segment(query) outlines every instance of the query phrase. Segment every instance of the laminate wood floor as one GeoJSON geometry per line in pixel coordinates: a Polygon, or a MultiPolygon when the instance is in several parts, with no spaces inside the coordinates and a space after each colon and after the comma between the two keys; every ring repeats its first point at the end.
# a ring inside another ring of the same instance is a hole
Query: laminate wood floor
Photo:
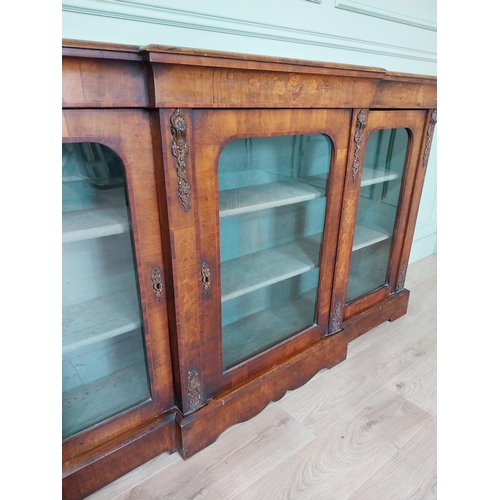
{"type": "Polygon", "coordinates": [[[162,454],[88,497],[92,500],[226,499],[245,500],[249,499],[410,500],[437,498],[436,422],[437,418],[436,397],[436,254],[409,265],[405,286],[411,291],[408,314],[393,323],[386,322],[350,343],[347,359],[330,370],[323,370],[302,387],[288,393],[280,400],[271,404],[255,418],[230,428],[211,446],[186,461],[177,454],[162,454]]]}

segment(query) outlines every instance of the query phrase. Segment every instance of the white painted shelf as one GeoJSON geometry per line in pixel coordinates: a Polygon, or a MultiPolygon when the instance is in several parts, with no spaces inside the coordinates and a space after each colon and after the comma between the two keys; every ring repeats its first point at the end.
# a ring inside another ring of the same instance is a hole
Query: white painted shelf
{"type": "Polygon", "coordinates": [[[86,209],[62,213],[62,242],[67,243],[124,233],[129,230],[128,208],[124,207],[113,207],[86,209]]]}
{"type": "MultiPolygon", "coordinates": [[[[325,196],[328,173],[297,179],[290,179],[269,183],[219,191],[219,217],[224,217],[297,203],[325,196]]],[[[398,173],[387,173],[364,167],[361,187],[392,180],[398,177],[398,173]]]]}
{"type": "Polygon", "coordinates": [[[129,223],[128,208],[125,202],[125,193],[123,188],[103,190],[88,187],[81,195],[74,198],[69,198],[63,202],[62,225],[62,242],[66,243],[123,233],[129,231],[129,223]]]}
{"type": "MultiPolygon", "coordinates": [[[[319,267],[319,253],[321,246],[322,232],[314,235],[296,240],[292,242],[226,261],[221,264],[222,288],[222,303],[253,291],[304,273],[319,267]]],[[[358,250],[362,248],[387,239],[390,235],[381,231],[357,225],[354,238],[353,251],[358,250]]]]}
{"type": "Polygon", "coordinates": [[[222,302],[232,299],[258,289],[306,272],[318,267],[319,263],[319,254],[322,238],[322,232],[315,235],[299,239],[289,243],[264,250],[230,260],[221,264],[222,286],[222,302]]]}
{"type": "Polygon", "coordinates": [[[63,308],[62,316],[63,328],[63,354],[97,342],[129,332],[141,326],[138,295],[135,287],[124,291],[63,308]]]}
{"type": "Polygon", "coordinates": [[[62,177],[62,181],[63,183],[79,181],[89,181],[89,177],[86,177],[82,175],[67,175],[69,176],[64,176],[62,177]]]}
{"type": "Polygon", "coordinates": [[[363,166],[362,174],[361,187],[367,186],[392,180],[398,178],[398,174],[389,172],[383,172],[379,170],[375,170],[371,168],[363,166]]]}
{"type": "Polygon", "coordinates": [[[309,327],[314,323],[317,287],[306,292],[295,299],[278,307],[266,309],[241,319],[224,327],[222,331],[223,347],[223,362],[226,369],[252,356],[309,327]]]}
{"type": "Polygon", "coordinates": [[[386,232],[381,231],[383,230],[370,228],[357,224],[355,230],[353,246],[352,250],[355,251],[360,249],[374,244],[381,241],[388,239],[391,235],[386,232]]]}
{"type": "Polygon", "coordinates": [[[325,196],[326,174],[323,181],[321,176],[316,176],[305,179],[292,179],[276,182],[220,191],[219,196],[219,216],[224,217],[297,203],[325,196]]]}

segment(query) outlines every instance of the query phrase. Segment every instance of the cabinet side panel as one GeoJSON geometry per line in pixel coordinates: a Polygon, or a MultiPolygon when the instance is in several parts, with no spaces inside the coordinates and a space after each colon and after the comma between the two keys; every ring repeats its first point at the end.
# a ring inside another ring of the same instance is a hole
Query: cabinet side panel
{"type": "Polygon", "coordinates": [[[393,281],[393,290],[398,292],[403,289],[415,228],[420,202],[422,194],[427,166],[434,133],[434,127],[437,121],[437,109],[432,109],[427,112],[424,124],[420,130],[420,145],[418,155],[415,160],[415,174],[413,188],[411,197],[408,201],[409,206],[408,211],[406,229],[398,262],[395,266],[395,275],[393,281]]]}

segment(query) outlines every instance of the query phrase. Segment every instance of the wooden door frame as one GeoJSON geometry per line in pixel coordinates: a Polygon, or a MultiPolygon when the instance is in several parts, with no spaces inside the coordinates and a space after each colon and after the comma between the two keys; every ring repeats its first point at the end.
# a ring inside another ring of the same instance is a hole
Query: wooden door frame
{"type": "Polygon", "coordinates": [[[188,150],[183,167],[190,189],[189,203],[184,207],[179,195],[179,158],[172,153],[172,142],[177,140],[172,129],[172,116],[178,116],[176,109],[161,109],[160,116],[165,172],[165,182],[170,230],[170,241],[173,271],[176,320],[171,328],[172,342],[178,358],[175,376],[178,389],[176,393],[178,408],[186,415],[192,413],[214,397],[242,383],[261,371],[293,355],[327,334],[332,282],[348,145],[348,130],[351,118],[351,110],[317,110],[279,109],[245,110],[224,109],[214,110],[179,110],[184,118],[188,150]],[[319,134],[327,135],[333,144],[328,191],[329,202],[326,215],[321,264],[320,291],[318,297],[318,321],[316,325],[227,370],[222,365],[220,293],[220,263],[218,201],[218,159],[225,145],[236,138],[307,134],[319,134]],[[210,293],[203,292],[202,277],[203,262],[208,266],[210,274],[210,293]]]}
{"type": "Polygon", "coordinates": [[[130,209],[133,239],[142,312],[144,339],[150,383],[151,398],[63,440],[63,470],[73,471],[82,456],[145,425],[149,421],[153,422],[158,415],[174,408],[174,401],[165,294],[158,299],[152,281],[153,268],[160,269],[160,276],[164,275],[164,269],[157,202],[151,128],[149,113],[141,110],[96,110],[63,110],[62,133],[63,143],[86,142],[98,142],[111,148],[120,158],[124,165],[130,209]]]}
{"type": "MultiPolygon", "coordinates": [[[[371,308],[385,299],[395,290],[398,279],[404,238],[411,225],[410,209],[423,137],[424,125],[427,114],[427,110],[379,110],[355,109],[353,115],[348,163],[348,173],[345,184],[339,247],[332,299],[331,323],[337,331],[342,328],[344,322],[355,315],[371,308]],[[346,303],[347,288],[358,205],[365,149],[370,135],[378,129],[404,128],[408,131],[409,137],[402,182],[388,265],[387,284],[347,304],[346,303]]],[[[423,177],[418,178],[423,182],[423,177]]]]}

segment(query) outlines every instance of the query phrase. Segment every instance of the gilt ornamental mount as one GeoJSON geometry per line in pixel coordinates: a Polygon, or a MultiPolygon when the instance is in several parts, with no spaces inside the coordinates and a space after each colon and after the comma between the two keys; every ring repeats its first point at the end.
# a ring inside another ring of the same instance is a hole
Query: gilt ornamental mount
{"type": "Polygon", "coordinates": [[[187,386],[187,411],[190,412],[194,411],[200,407],[202,399],[201,394],[201,385],[199,373],[196,370],[192,369],[188,371],[187,386]]]}
{"type": "Polygon", "coordinates": [[[171,150],[172,154],[176,159],[177,166],[176,168],[178,180],[178,196],[181,204],[184,211],[187,211],[189,207],[189,200],[191,193],[191,187],[188,180],[186,168],[186,160],[189,149],[187,139],[187,123],[184,114],[178,109],[176,109],[170,118],[172,139],[171,142],[171,150]]]}
{"type": "Polygon", "coordinates": [[[341,301],[337,299],[335,306],[334,313],[330,324],[329,335],[331,335],[338,332],[342,329],[342,310],[341,301]]]}
{"type": "Polygon", "coordinates": [[[429,123],[427,129],[425,146],[423,156],[423,161],[422,163],[423,167],[426,167],[428,162],[434,129],[437,122],[437,110],[434,109],[432,112],[429,123]]]}
{"type": "Polygon", "coordinates": [[[352,167],[352,171],[353,181],[355,181],[359,170],[360,164],[360,157],[361,145],[363,138],[365,129],[367,122],[366,114],[364,110],[361,110],[357,116],[356,127],[354,137],[355,146],[354,157],[352,167]]]}

